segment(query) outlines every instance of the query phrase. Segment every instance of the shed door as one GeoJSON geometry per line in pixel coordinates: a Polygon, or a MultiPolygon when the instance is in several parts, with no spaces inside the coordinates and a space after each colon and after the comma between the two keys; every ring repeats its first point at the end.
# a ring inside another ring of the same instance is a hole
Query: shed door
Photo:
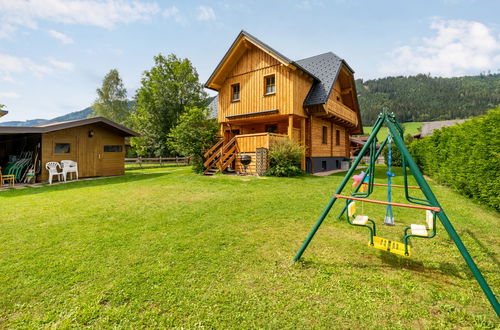
{"type": "Polygon", "coordinates": [[[124,174],[124,156],[125,154],[124,141],[123,137],[119,138],[102,138],[101,140],[99,152],[99,168],[101,176],[106,176],[119,175],[124,174]]]}

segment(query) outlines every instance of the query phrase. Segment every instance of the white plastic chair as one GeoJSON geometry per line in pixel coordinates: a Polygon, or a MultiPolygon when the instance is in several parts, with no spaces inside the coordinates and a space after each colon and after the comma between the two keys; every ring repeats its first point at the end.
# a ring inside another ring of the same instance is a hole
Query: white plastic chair
{"type": "Polygon", "coordinates": [[[62,176],[65,182],[65,177],[63,176],[63,172],[58,172],[58,167],[61,168],[60,164],[57,162],[47,162],[45,166],[49,173],[49,184],[52,184],[52,180],[53,176],[57,176],[59,181],[61,181],[61,178],[62,176]]]}
{"type": "Polygon", "coordinates": [[[71,160],[62,160],[61,163],[62,170],[64,178],[65,182],[66,181],[68,172],[70,175],[71,179],[73,179],[72,177],[72,173],[74,173],[76,174],[76,178],[78,181],[78,169],[77,162],[75,162],[71,160]]]}

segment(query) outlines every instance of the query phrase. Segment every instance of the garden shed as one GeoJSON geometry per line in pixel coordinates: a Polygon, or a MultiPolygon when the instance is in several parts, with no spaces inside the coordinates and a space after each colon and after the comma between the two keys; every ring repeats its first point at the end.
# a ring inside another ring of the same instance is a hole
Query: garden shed
{"type": "Polygon", "coordinates": [[[63,160],[72,160],[78,163],[79,177],[90,177],[120,175],[124,174],[125,137],[139,136],[136,132],[105,118],[96,117],[86,119],[54,123],[30,127],[12,127],[6,126],[0,127],[0,165],[4,168],[10,163],[23,157],[31,159],[30,163],[36,168],[36,181],[48,181],[48,173],[45,169],[46,162],[59,162],[63,160]]]}

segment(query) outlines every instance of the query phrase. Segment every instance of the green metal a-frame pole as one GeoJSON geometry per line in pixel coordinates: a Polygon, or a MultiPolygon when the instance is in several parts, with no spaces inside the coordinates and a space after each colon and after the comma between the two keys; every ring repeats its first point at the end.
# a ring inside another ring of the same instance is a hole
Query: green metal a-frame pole
{"type": "Polygon", "coordinates": [[[317,231],[333,206],[337,198],[334,196],[341,193],[343,189],[354,172],[366,151],[372,144],[378,133],[382,125],[386,120],[386,113],[380,114],[374,126],[371,134],[363,147],[360,152],[358,156],[352,165],[335,193],[333,198],[331,199],[318,220],[294,258],[294,262],[297,262],[299,260],[317,231]]]}
{"type": "Polygon", "coordinates": [[[441,222],[453,240],[475,278],[497,314],[500,318],[500,306],[498,301],[488,284],[482,275],[479,269],[470,255],[453,226],[447,217],[443,209],[436,198],[409,152],[395,125],[395,119],[393,115],[388,115],[386,121],[390,132],[402,156],[405,160],[419,186],[431,205],[439,207],[441,211],[437,214],[441,222]]]}

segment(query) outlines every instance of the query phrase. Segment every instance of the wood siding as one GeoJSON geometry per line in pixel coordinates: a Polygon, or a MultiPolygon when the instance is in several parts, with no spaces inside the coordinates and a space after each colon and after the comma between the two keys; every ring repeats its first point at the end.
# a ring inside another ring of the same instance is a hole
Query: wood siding
{"type": "Polygon", "coordinates": [[[118,175],[124,174],[124,158],[125,154],[124,137],[117,135],[110,131],[98,125],[85,125],[77,127],[42,134],[41,143],[41,151],[42,171],[36,180],[43,181],[48,180],[48,173],[45,169],[45,163],[52,161],[59,162],[62,160],[72,160],[78,163],[79,177],[105,176],[118,175]],[[70,153],[59,154],[54,152],[55,143],[70,143],[70,153]],[[120,145],[122,148],[122,152],[104,152],[104,145],[120,145]],[[95,132],[92,138],[88,136],[91,129],[95,132]]]}
{"type": "Polygon", "coordinates": [[[323,119],[319,118],[313,116],[310,125],[311,132],[310,143],[310,149],[308,155],[310,157],[349,157],[349,143],[346,142],[349,138],[347,131],[344,127],[323,119]],[[324,125],[327,129],[327,135],[326,144],[323,143],[323,129],[324,125]],[[339,130],[340,136],[337,144],[336,130],[339,130]]]}
{"type": "Polygon", "coordinates": [[[219,122],[232,121],[225,116],[237,115],[275,109],[279,110],[279,114],[293,114],[305,116],[304,110],[302,106],[304,100],[312,84],[312,79],[298,69],[293,70],[280,64],[276,59],[254,46],[250,46],[236,63],[219,90],[218,107],[218,118],[219,122]],[[265,77],[275,74],[276,93],[271,95],[265,95],[265,77]],[[232,103],[232,90],[231,86],[240,83],[240,100],[232,103]]]}

